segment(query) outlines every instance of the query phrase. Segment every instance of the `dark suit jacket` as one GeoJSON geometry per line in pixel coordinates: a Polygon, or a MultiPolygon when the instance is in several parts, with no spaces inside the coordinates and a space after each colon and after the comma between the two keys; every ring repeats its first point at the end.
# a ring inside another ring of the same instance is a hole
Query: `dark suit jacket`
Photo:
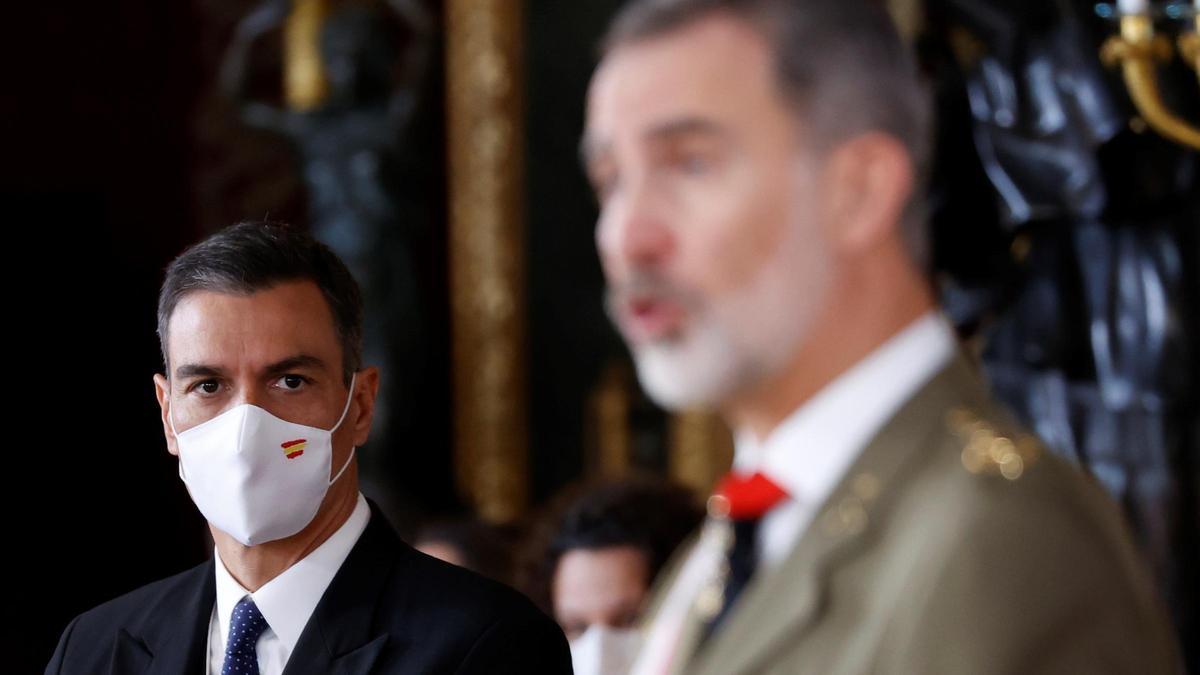
{"type": "MultiPolygon", "coordinates": [[[[288,661],[285,675],[391,673],[571,673],[570,654],[562,631],[520,594],[500,584],[422,554],[402,542],[373,504],[370,522],[321,599],[288,661]]],[[[195,568],[141,588],[76,617],[65,630],[45,673],[83,673],[199,675],[204,673],[209,622],[215,600],[214,561],[209,561],[195,568]]]]}

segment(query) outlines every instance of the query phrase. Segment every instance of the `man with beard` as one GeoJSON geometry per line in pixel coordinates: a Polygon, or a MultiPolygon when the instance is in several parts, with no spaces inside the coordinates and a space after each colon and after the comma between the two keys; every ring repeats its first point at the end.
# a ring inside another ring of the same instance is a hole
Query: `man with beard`
{"type": "Polygon", "coordinates": [[[929,104],[910,57],[881,3],[859,0],[636,0],[617,16],[590,88],[583,155],[602,208],[595,236],[610,289],[610,310],[633,353],[640,382],[666,408],[714,406],[736,432],[734,471],[717,486],[706,525],[661,590],[634,673],[879,673],[1174,672],[1178,662],[1164,617],[1119,513],[1096,486],[1046,453],[994,405],[937,308],[924,265],[927,250],[920,198],[929,150],[929,104]]]}

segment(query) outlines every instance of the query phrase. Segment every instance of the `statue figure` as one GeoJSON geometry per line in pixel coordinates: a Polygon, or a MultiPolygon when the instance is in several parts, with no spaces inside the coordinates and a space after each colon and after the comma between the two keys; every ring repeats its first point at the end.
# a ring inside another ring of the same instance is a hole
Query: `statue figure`
{"type": "MultiPolygon", "coordinates": [[[[1184,636],[1200,618],[1188,592],[1197,584],[1194,509],[1197,445],[1193,424],[1200,386],[1188,373],[1195,372],[1195,323],[1184,325],[1200,311],[1200,297],[1189,291],[1185,265],[1197,265],[1195,224],[1200,221],[1200,157],[1152,134],[1138,135],[1128,127],[1131,109],[1117,81],[1101,67],[1092,3],[991,0],[929,0],[931,22],[952,62],[966,99],[977,160],[995,197],[995,225],[1021,253],[1009,278],[991,280],[1002,289],[983,292],[950,282],[948,306],[958,311],[960,323],[984,327],[983,363],[997,392],[1053,449],[1086,467],[1125,508],[1156,571],[1184,636]]],[[[952,177],[943,177],[942,198],[953,199],[952,177]]]]}
{"type": "MultiPolygon", "coordinates": [[[[236,103],[244,124],[287,137],[294,149],[308,197],[310,230],[340,256],[359,282],[365,298],[364,359],[385,372],[376,409],[371,445],[387,449],[391,439],[408,437],[412,427],[421,423],[420,388],[428,366],[427,312],[418,289],[415,258],[429,232],[427,193],[420,193],[420,181],[412,178],[425,168],[405,147],[422,80],[426,77],[431,49],[431,19],[414,0],[391,0],[387,3],[343,3],[311,15],[321,19],[316,35],[323,95],[309,107],[295,108],[254,97],[247,87],[251,48],[263,35],[282,28],[301,3],[324,0],[267,0],[240,21],[222,66],[220,88],[236,103]],[[395,18],[409,31],[407,42],[402,41],[395,18]]],[[[385,493],[389,473],[381,464],[389,453],[365,453],[360,457],[368,483],[374,479],[385,493]]]]}

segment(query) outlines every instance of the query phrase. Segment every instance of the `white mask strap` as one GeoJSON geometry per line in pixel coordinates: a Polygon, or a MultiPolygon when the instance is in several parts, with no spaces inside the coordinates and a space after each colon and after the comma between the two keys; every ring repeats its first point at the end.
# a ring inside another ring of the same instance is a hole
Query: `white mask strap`
{"type": "Polygon", "coordinates": [[[331,434],[338,429],[344,420],[348,412],[352,399],[353,399],[354,389],[357,373],[353,373],[349,388],[349,393],[343,410],[339,419],[333,428],[329,430],[331,434]]]}
{"type": "MultiPolygon", "coordinates": [[[[353,373],[351,381],[349,394],[341,416],[335,426],[330,430],[331,438],[333,432],[337,430],[343,422],[348,411],[353,398],[354,388],[357,373],[353,373]]],[[[337,481],[347,469],[354,456],[356,448],[352,446],[351,450],[347,459],[342,467],[330,482],[330,486],[337,481]]],[[[331,452],[332,450],[332,437],[331,439],[331,452]]]]}
{"type": "Polygon", "coordinates": [[[343,466],[335,476],[329,483],[331,485],[337,481],[343,474],[345,472],[354,456],[356,448],[352,446],[350,453],[346,461],[343,466]]]}

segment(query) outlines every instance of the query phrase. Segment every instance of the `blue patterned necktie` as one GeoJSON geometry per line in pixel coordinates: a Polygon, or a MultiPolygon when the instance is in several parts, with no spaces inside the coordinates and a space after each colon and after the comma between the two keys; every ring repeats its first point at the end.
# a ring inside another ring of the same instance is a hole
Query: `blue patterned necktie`
{"type": "Polygon", "coordinates": [[[256,647],[258,639],[269,626],[250,596],[245,596],[233,609],[229,633],[226,645],[222,675],[259,675],[259,670],[256,647]]]}

